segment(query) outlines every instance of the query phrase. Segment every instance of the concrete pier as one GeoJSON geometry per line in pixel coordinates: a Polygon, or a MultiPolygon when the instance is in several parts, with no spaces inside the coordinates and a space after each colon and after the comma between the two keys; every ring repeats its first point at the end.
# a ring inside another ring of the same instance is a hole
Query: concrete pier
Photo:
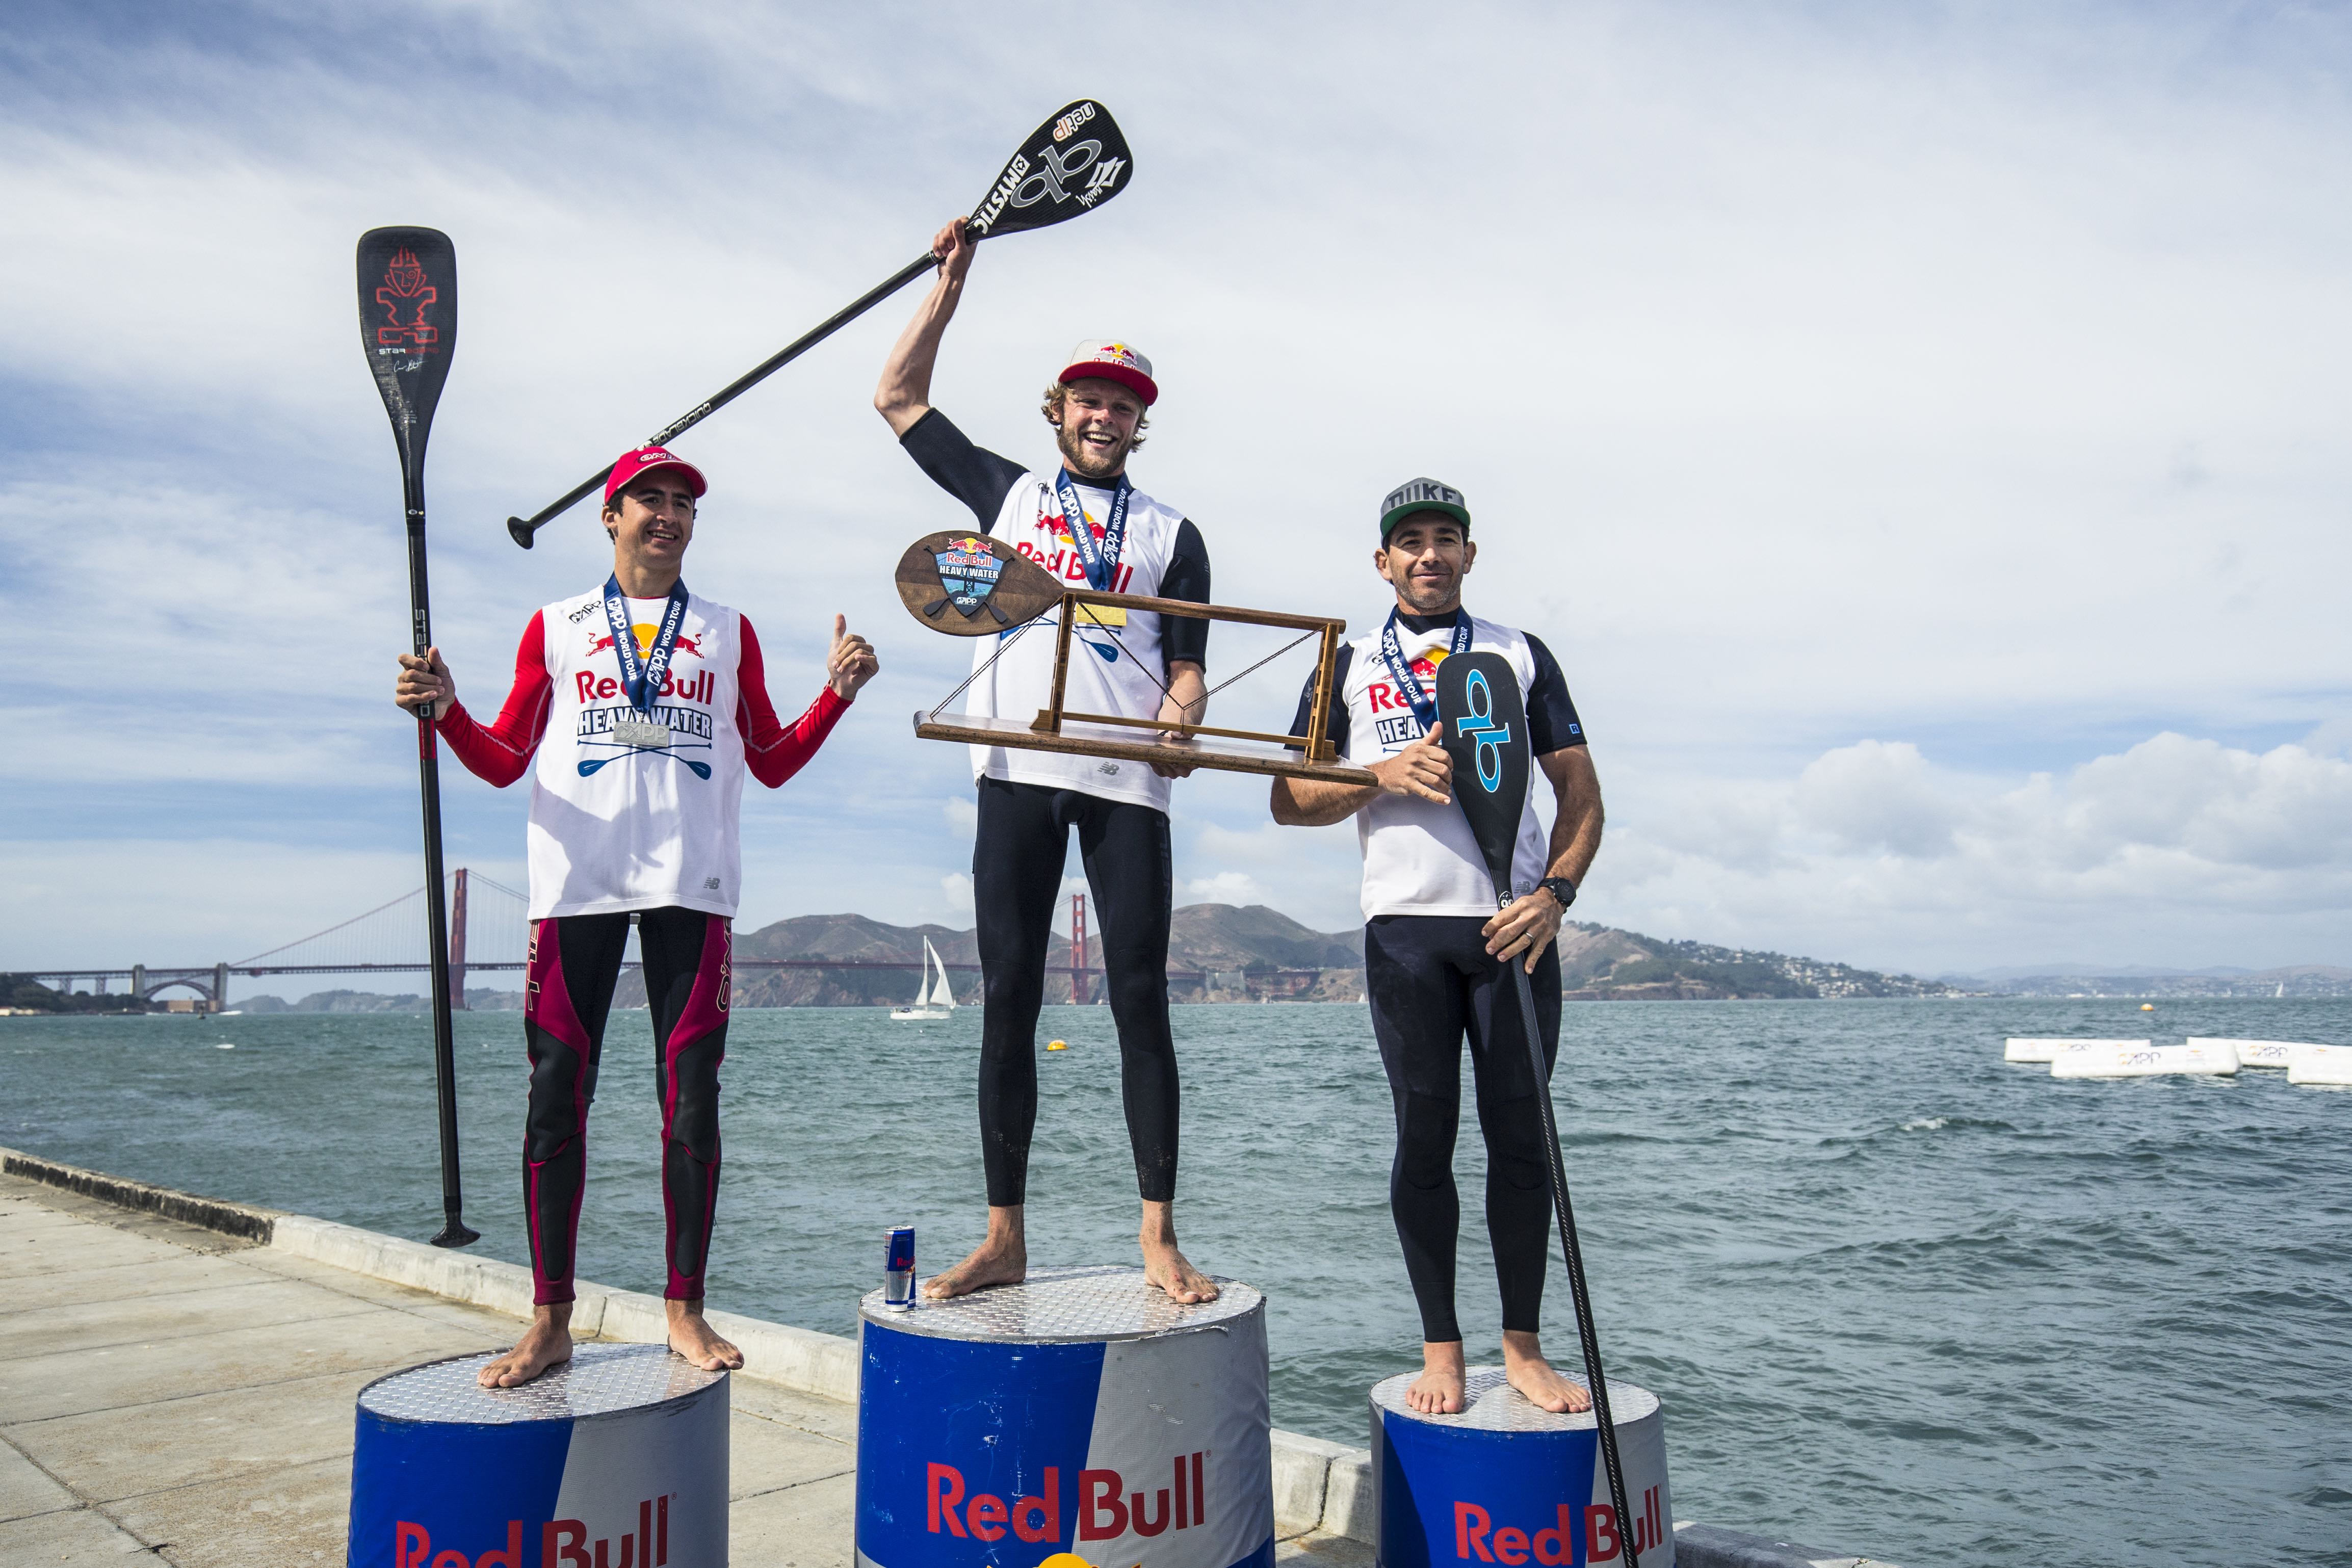
{"type": "MultiPolygon", "coordinates": [[[[343,1563],[356,1392],[367,1381],[419,1362],[511,1343],[530,1305],[527,1269],[315,1219],[169,1191],[0,1149],[0,1563],[88,1563],[146,1553],[183,1568],[343,1563]]],[[[735,1315],[713,1312],[713,1324],[744,1348],[749,1364],[731,1388],[731,1558],[764,1568],[848,1568],[852,1552],[856,1357],[853,1341],[735,1315]]],[[[1373,1525],[1368,1451],[1276,1431],[1273,1460],[1279,1561],[1306,1567],[1371,1568],[1373,1525]]],[[[1874,1568],[1871,1561],[1676,1522],[1677,1560],[1687,1568],[1874,1568]]],[[[664,1313],[658,1299],[582,1282],[572,1326],[580,1338],[658,1343],[664,1313]]]]}

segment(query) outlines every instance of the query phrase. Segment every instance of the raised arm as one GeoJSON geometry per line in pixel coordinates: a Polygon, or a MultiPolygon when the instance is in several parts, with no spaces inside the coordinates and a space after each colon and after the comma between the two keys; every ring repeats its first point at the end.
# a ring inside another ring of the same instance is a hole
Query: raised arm
{"type": "Polygon", "coordinates": [[[940,343],[957,307],[977,245],[966,233],[965,219],[960,216],[948,223],[934,238],[932,251],[941,263],[934,284],[888,355],[875,397],[875,405],[897,436],[903,437],[929,409],[930,384],[940,343]]]}

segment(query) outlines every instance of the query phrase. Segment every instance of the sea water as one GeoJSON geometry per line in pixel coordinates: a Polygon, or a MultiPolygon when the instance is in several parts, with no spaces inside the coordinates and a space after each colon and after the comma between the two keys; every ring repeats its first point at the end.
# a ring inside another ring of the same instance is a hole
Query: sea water
{"type": "MultiPolygon", "coordinates": [[[[2006,1035],[2352,1040],[2352,1002],[2294,1002],[1976,1001],[1572,1005],[1555,1087],[1606,1365],[1664,1398],[1676,1514],[1912,1564],[2352,1563],[2352,1091],[2295,1089],[2273,1071],[2221,1079],[2070,1082],[2000,1060],[2006,1035]]],[[[100,1169],[423,1239],[440,1225],[429,1025],[417,1015],[0,1019],[0,1142],[100,1169]]],[[[1386,1205],[1391,1107],[1361,1006],[1289,1005],[1178,1007],[1184,1109],[1179,1233],[1194,1262],[1267,1291],[1277,1425],[1360,1446],[1370,1384],[1418,1363],[1418,1326],[1386,1205]]],[[[975,1008],[937,1023],[895,1023],[877,1009],[739,1010],[723,1077],[725,1156],[709,1293],[714,1306],[839,1333],[854,1332],[854,1300],[878,1281],[887,1226],[914,1223],[928,1273],[974,1243],[985,1219],[974,1108],[975,1008]]],[[[1047,1008],[1040,1030],[1041,1108],[1029,1194],[1030,1256],[1039,1264],[1132,1258],[1137,1206],[1108,1008],[1047,1008]]],[[[615,1287],[659,1290],[661,1212],[650,1028],[637,1011],[614,1016],[591,1133],[581,1274],[615,1287]]],[[[519,1185],[524,1077],[518,1015],[457,1016],[467,1216],[486,1255],[525,1261],[519,1185]]],[[[1480,1212],[1485,1156],[1465,1110],[1459,1299],[1475,1360],[1493,1360],[1499,1319],[1480,1212]]],[[[1572,1371],[1578,1357],[1569,1292],[1556,1269],[1545,1309],[1547,1345],[1572,1371]]]]}

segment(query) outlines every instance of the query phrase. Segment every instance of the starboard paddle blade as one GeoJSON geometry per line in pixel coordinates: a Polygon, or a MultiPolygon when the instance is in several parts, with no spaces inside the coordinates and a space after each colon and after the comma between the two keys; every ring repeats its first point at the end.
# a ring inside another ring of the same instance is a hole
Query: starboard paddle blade
{"type": "Polygon", "coordinates": [[[1453,762],[1452,789],[1488,868],[1499,903],[1512,897],[1511,872],[1514,851],[1531,784],[1532,757],[1523,697],[1516,671],[1505,655],[1486,651],[1465,651],[1443,658],[1436,669],[1436,712],[1445,730],[1442,743],[1453,762]]]}
{"type": "Polygon", "coordinates": [[[1128,142],[1106,107],[1093,100],[1080,100],[1067,105],[1024,140],[970,218],[969,232],[977,239],[1044,227],[1090,211],[1125,188],[1133,168],[1128,142]]]}
{"type": "Polygon", "coordinates": [[[449,370],[456,335],[457,299],[454,246],[446,233],[427,227],[394,226],[372,229],[362,236],[357,247],[357,280],[362,347],[389,415],[406,478],[421,473],[434,411],[449,370]]]}

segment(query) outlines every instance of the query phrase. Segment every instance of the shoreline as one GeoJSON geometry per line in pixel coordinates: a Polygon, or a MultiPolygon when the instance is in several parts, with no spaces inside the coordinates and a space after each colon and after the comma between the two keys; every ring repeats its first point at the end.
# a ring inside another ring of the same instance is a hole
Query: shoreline
{"type": "MultiPolygon", "coordinates": [[[[520,1321],[531,1315],[531,1276],[521,1267],[289,1212],[192,1194],[9,1149],[0,1149],[0,1173],[120,1209],[192,1226],[277,1252],[520,1321]]],[[[1276,1428],[1272,1435],[1276,1532],[1318,1558],[1358,1557],[1375,1543],[1376,1531],[1370,1451],[1276,1428]]],[[[852,1339],[713,1310],[709,1320],[746,1352],[747,1367],[735,1375],[854,1407],[857,1397],[858,1352],[852,1339]]],[[[1893,1568],[1878,1560],[1798,1545],[1768,1537],[1675,1521],[1675,1559],[1686,1568],[1893,1568]]],[[[580,1339],[637,1343],[665,1342],[664,1307],[660,1298],[580,1280],[572,1329],[580,1339]]]]}

